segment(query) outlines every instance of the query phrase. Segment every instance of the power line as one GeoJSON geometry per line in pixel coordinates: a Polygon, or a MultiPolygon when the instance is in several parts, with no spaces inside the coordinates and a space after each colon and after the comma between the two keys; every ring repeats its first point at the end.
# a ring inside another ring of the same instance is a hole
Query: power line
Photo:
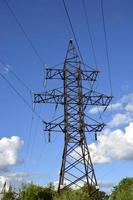
{"type": "MultiPolygon", "coordinates": [[[[29,93],[31,97],[31,102],[32,100],[32,91],[28,85],[17,75],[15,71],[9,68],[8,67],[2,59],[0,57],[0,62],[3,66],[3,67],[9,71],[23,86],[24,87],[26,88],[29,93]]],[[[21,97],[23,98],[23,102],[26,103],[26,104],[35,115],[37,115],[37,117],[41,119],[45,124],[45,122],[42,118],[33,108],[25,99],[16,89],[5,76],[1,73],[1,76],[8,84],[15,92],[21,99],[21,97]]],[[[63,63],[58,63],[60,64],[57,64],[51,67],[53,68],[58,66],[62,64],[63,63]]],[[[46,85],[45,86],[46,88],[46,85]]]]}
{"type": "Polygon", "coordinates": [[[96,55],[93,42],[92,36],[90,28],[89,21],[88,19],[86,6],[84,0],[81,0],[83,9],[86,22],[87,26],[87,28],[90,40],[92,49],[93,57],[95,64],[96,68],[97,66],[97,62],[96,55]]]}
{"type": "Polygon", "coordinates": [[[0,75],[3,80],[5,80],[10,87],[19,97],[30,110],[40,119],[41,119],[41,122],[42,120],[45,124],[45,122],[41,116],[34,110],[33,109],[32,107],[22,95],[13,85],[0,71],[0,75]]]}
{"type": "Polygon", "coordinates": [[[3,66],[5,70],[6,68],[8,72],[9,71],[20,83],[24,86],[22,87],[25,87],[27,91],[28,91],[31,95],[32,91],[26,83],[17,75],[15,71],[10,68],[8,68],[8,67],[4,61],[0,58],[0,62],[3,66]]]}
{"type": "MultiPolygon", "coordinates": [[[[32,42],[29,36],[26,32],[22,24],[15,13],[11,6],[9,4],[7,0],[4,0],[5,3],[11,14],[15,20],[20,29],[24,35],[27,41],[31,47],[35,54],[38,59],[45,69],[44,61],[40,54],[39,53],[35,46],[32,42]]],[[[47,80],[45,78],[44,84],[44,88],[45,88],[47,84],[47,80]]]]}
{"type": "MultiPolygon", "coordinates": [[[[26,32],[22,24],[18,18],[14,11],[10,5],[7,0],[4,0],[5,3],[11,14],[15,20],[20,29],[24,35],[27,41],[31,47],[37,57],[42,65],[44,66],[42,67],[45,67],[43,58],[40,55],[38,51],[32,42],[29,36],[26,32]]],[[[39,114],[33,110],[32,106],[26,101],[26,100],[10,82],[4,75],[0,73],[0,75],[8,84],[21,99],[29,108],[32,112],[33,113],[40,119],[45,123],[45,122],[40,115],[41,114],[39,114]]],[[[18,76],[14,71],[10,69],[11,70],[9,70],[14,77],[30,92],[30,95],[32,95],[32,92],[30,88],[26,85],[22,79],[18,77],[18,76]]],[[[29,133],[30,131],[29,138],[31,137],[31,132],[33,124],[33,114],[32,116],[31,123],[29,133]]],[[[47,84],[47,80],[45,78],[44,87],[45,88],[47,84]]],[[[4,62],[1,60],[0,60],[4,66],[6,66],[4,62]]]]}
{"type": "MultiPolygon", "coordinates": [[[[8,67],[2,59],[0,59],[0,61],[4,68],[8,70],[22,85],[29,91],[31,98],[31,102],[32,100],[32,93],[31,89],[26,85],[28,84],[25,84],[25,83],[14,71],[9,68],[8,67]]],[[[32,109],[32,116],[30,124],[29,132],[27,140],[27,145],[26,150],[27,148],[27,154],[26,152],[27,157],[28,157],[30,149],[28,148],[30,147],[29,143],[31,139],[31,135],[33,124],[33,122],[34,118],[33,113],[35,113],[33,108],[31,108],[30,104],[29,107],[30,105],[30,109],[32,109]]],[[[12,88],[16,93],[16,90],[13,86],[12,88]]],[[[26,105],[29,103],[27,102],[26,101],[25,99],[24,103],[26,102],[26,105]]],[[[20,93],[19,97],[22,96],[20,93]]],[[[17,90],[17,94],[18,96],[18,92],[17,90]]],[[[4,77],[5,76],[1,77],[4,78],[4,77]]],[[[11,83],[10,86],[11,88],[11,83]]],[[[40,120],[40,117],[39,118],[40,120]]],[[[33,145],[32,146],[33,148],[33,145]]]]}
{"type": "Polygon", "coordinates": [[[83,63],[83,59],[79,46],[76,36],[76,34],[75,34],[73,26],[71,20],[68,10],[66,5],[65,0],[62,0],[65,11],[70,25],[71,30],[73,34],[75,42],[77,46],[80,56],[82,60],[83,63]]]}
{"type": "Polygon", "coordinates": [[[102,15],[103,27],[104,32],[105,46],[106,53],[107,59],[108,73],[110,86],[111,94],[112,96],[112,89],[111,74],[111,70],[109,57],[108,48],[107,34],[106,31],[105,18],[103,4],[103,0],[101,0],[101,11],[102,15]]]}
{"type": "MultiPolygon", "coordinates": [[[[34,111],[32,107],[21,94],[20,92],[19,94],[19,92],[7,78],[1,73],[0,72],[0,76],[3,77],[1,78],[5,80],[10,87],[20,98],[25,104],[32,112],[33,113],[42,121],[45,123],[45,122],[41,116],[40,117],[40,113],[39,115],[35,110],[34,111]]],[[[30,128],[29,133],[29,140],[31,136],[31,132],[33,124],[33,116],[32,116],[30,128]]]]}
{"type": "Polygon", "coordinates": [[[33,50],[35,54],[38,58],[41,64],[44,65],[44,63],[43,59],[40,55],[38,51],[35,47],[30,38],[26,32],[23,26],[20,21],[16,15],[14,11],[9,4],[7,0],[4,0],[5,3],[11,14],[14,18],[16,22],[20,28],[26,39],[30,45],[33,50]]]}
{"type": "Polygon", "coordinates": [[[27,106],[28,107],[30,108],[28,109],[32,109],[30,105],[26,100],[18,91],[11,83],[1,72],[0,75],[2,78],[3,79],[7,82],[10,87],[10,89],[11,87],[13,91],[14,89],[14,91],[21,99],[27,106]]]}

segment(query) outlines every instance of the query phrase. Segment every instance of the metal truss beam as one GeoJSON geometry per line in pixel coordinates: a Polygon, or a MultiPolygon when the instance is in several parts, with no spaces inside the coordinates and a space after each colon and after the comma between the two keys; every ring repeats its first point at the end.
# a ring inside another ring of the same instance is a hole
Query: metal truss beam
{"type": "MultiPolygon", "coordinates": [[[[59,131],[63,132],[65,131],[64,129],[64,125],[65,125],[63,121],[58,123],[54,122],[44,122],[44,123],[45,126],[44,131],[48,131],[61,132],[59,131]]],[[[89,133],[93,132],[91,133],[101,132],[103,129],[105,125],[104,123],[96,123],[98,124],[94,123],[96,124],[84,124],[85,131],[84,129],[84,131],[89,133]]],[[[77,128],[74,127],[76,126],[70,126],[71,130],[76,131],[76,132],[80,130],[77,128]]]]}
{"type": "MultiPolygon", "coordinates": [[[[50,103],[55,104],[53,103],[60,104],[64,105],[64,93],[60,91],[62,90],[56,89],[55,89],[42,93],[36,94],[35,92],[34,97],[34,103],[50,103]]],[[[84,105],[101,106],[108,107],[112,99],[112,96],[106,96],[108,95],[98,93],[93,91],[90,91],[83,94],[82,93],[82,97],[84,105]]],[[[77,104],[76,100],[72,101],[73,100],[71,99],[76,97],[73,95],[71,95],[71,98],[69,104],[77,104]]],[[[73,91],[75,88],[71,90],[73,91]]]]}
{"type": "MultiPolygon", "coordinates": [[[[64,69],[57,69],[47,68],[46,71],[46,79],[60,79],[64,80],[64,69]]],[[[99,72],[100,71],[95,70],[92,70],[88,71],[81,71],[81,79],[83,80],[90,81],[94,81],[92,82],[96,81],[97,76],[99,72]]]]}

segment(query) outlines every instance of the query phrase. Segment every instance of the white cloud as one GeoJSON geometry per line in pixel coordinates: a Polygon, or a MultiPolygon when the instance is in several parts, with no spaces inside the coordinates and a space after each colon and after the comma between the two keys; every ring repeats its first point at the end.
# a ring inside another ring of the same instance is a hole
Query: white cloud
{"type": "Polygon", "coordinates": [[[125,108],[125,110],[129,112],[133,112],[133,103],[128,103],[125,108]]]}
{"type": "MultiPolygon", "coordinates": [[[[130,123],[125,129],[125,131],[119,130],[121,129],[116,129],[116,130],[111,132],[111,130],[109,129],[105,129],[104,133],[102,135],[98,136],[98,142],[96,143],[92,143],[88,145],[90,153],[93,163],[108,163],[114,160],[133,160],[133,123],[130,123]]],[[[78,147],[76,150],[78,153],[73,153],[73,157],[79,158],[79,154],[81,154],[81,148],[78,147]]]]}
{"type": "Polygon", "coordinates": [[[120,101],[124,104],[131,103],[133,103],[133,93],[129,93],[128,95],[124,95],[121,99],[120,101]]]}
{"type": "Polygon", "coordinates": [[[113,117],[108,123],[109,126],[112,127],[116,127],[121,125],[128,124],[133,121],[133,93],[131,93],[129,94],[124,96],[120,99],[120,103],[113,104],[115,105],[113,107],[115,108],[116,105],[116,109],[117,107],[121,108],[121,113],[116,113],[113,117]]]}
{"type": "MultiPolygon", "coordinates": [[[[116,181],[106,180],[98,180],[98,185],[96,186],[100,188],[100,190],[105,190],[110,192],[112,188],[116,185],[116,181]]],[[[78,189],[84,186],[84,182],[80,181],[78,183],[79,187],[75,185],[72,185],[71,188],[76,190],[77,189],[78,189]]],[[[53,183],[56,191],[58,188],[59,181],[54,181],[54,183],[53,183]]],[[[64,185],[64,186],[70,183],[69,181],[66,181],[64,185]]]]}
{"type": "Polygon", "coordinates": [[[8,73],[10,71],[11,67],[11,66],[3,62],[0,62],[0,66],[2,70],[4,73],[8,73]]]}
{"type": "MultiPolygon", "coordinates": [[[[122,108],[122,104],[118,102],[117,103],[111,104],[108,106],[107,110],[110,111],[117,110],[122,108]]],[[[90,113],[93,114],[97,114],[99,112],[103,112],[105,107],[103,106],[98,106],[100,107],[96,106],[98,107],[94,107],[89,110],[90,113]]]]}
{"type": "Polygon", "coordinates": [[[93,162],[96,163],[107,163],[112,161],[113,160],[133,160],[133,123],[131,123],[125,128],[125,132],[121,131],[123,130],[118,129],[112,132],[108,129],[106,129],[102,135],[98,137],[98,143],[93,143],[89,145],[90,152],[92,159],[93,162]]]}
{"type": "MultiPolygon", "coordinates": [[[[103,133],[102,135],[98,136],[98,143],[93,143],[89,145],[89,147],[92,159],[94,163],[107,163],[112,161],[113,160],[133,160],[133,92],[129,94],[124,96],[120,99],[120,101],[114,104],[110,105],[108,109],[111,110],[119,110],[119,112],[115,113],[113,117],[107,124],[110,128],[114,128],[121,125],[126,125],[125,131],[118,129],[111,131],[110,129],[106,129],[103,133]]],[[[96,108],[93,108],[92,112],[93,114],[97,112],[96,108]]]]}
{"type": "MultiPolygon", "coordinates": [[[[125,95],[117,102],[113,104],[110,104],[107,109],[107,111],[115,111],[119,110],[132,112],[133,110],[133,93],[129,93],[131,94],[125,95]]],[[[99,111],[102,112],[104,111],[104,107],[102,106],[96,106],[94,107],[89,110],[89,113],[93,114],[97,114],[99,111]]]]}
{"type": "Polygon", "coordinates": [[[5,188],[7,191],[10,185],[15,186],[16,190],[22,183],[24,178],[27,178],[29,175],[25,173],[19,172],[9,172],[7,173],[3,173],[0,177],[0,191],[1,191],[3,187],[5,182],[6,182],[6,188],[5,188]]]}
{"type": "Polygon", "coordinates": [[[100,189],[101,191],[105,191],[107,195],[108,194],[111,194],[111,192],[115,185],[116,186],[118,183],[118,181],[104,180],[98,180],[98,185],[99,183],[100,189]]]}
{"type": "Polygon", "coordinates": [[[16,136],[12,136],[11,138],[4,137],[0,139],[0,170],[7,170],[8,167],[16,164],[19,162],[18,154],[18,150],[19,150],[23,143],[23,142],[20,138],[16,136]]]}
{"type": "Polygon", "coordinates": [[[10,65],[5,65],[4,68],[4,72],[7,73],[10,71],[11,67],[10,65]]]}
{"type": "MultiPolygon", "coordinates": [[[[72,185],[71,188],[75,190],[78,189],[79,189],[85,185],[86,179],[82,180],[84,181],[81,180],[80,179],[77,183],[72,185]]],[[[65,180],[63,185],[61,185],[62,190],[65,186],[66,186],[70,184],[71,182],[67,180],[65,180]]],[[[58,188],[59,181],[54,181],[54,183],[53,183],[56,191],[58,188]]],[[[99,187],[99,183],[98,185],[95,187],[99,187]]]]}
{"type": "Polygon", "coordinates": [[[107,109],[110,110],[115,110],[123,108],[122,107],[122,103],[116,102],[118,103],[110,104],[107,109]]]}
{"type": "Polygon", "coordinates": [[[98,107],[94,107],[89,110],[89,113],[93,114],[97,114],[99,112],[103,112],[104,108],[105,107],[99,106],[100,107],[96,106],[98,107]]]}
{"type": "Polygon", "coordinates": [[[6,180],[4,176],[0,176],[0,193],[2,190],[6,180]]]}
{"type": "Polygon", "coordinates": [[[0,176],[0,193],[3,187],[5,182],[6,182],[6,189],[7,191],[10,185],[14,188],[16,189],[20,189],[19,188],[22,184],[23,183],[30,183],[34,181],[35,180],[43,179],[43,181],[46,177],[46,175],[38,173],[31,173],[31,174],[23,172],[14,172],[8,171],[10,172],[2,172],[0,176]]]}
{"type": "Polygon", "coordinates": [[[117,113],[117,115],[116,113],[110,122],[108,122],[108,125],[111,127],[116,127],[123,124],[128,124],[133,121],[133,118],[131,114],[129,113],[117,113]]]}

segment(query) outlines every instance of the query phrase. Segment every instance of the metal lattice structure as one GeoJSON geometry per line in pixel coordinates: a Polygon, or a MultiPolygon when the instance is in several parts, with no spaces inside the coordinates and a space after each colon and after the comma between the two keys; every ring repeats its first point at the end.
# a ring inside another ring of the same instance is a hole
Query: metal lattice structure
{"type": "Polygon", "coordinates": [[[5,181],[1,190],[0,194],[3,195],[6,193],[6,181],[5,181]]]}
{"type": "Polygon", "coordinates": [[[105,124],[92,119],[88,117],[88,124],[85,120],[87,116],[85,112],[88,105],[93,106],[103,106],[105,110],[111,101],[112,97],[97,92],[93,90],[93,86],[99,72],[100,71],[89,68],[89,70],[84,70],[84,65],[81,61],[75,48],[72,40],[70,40],[63,68],[57,69],[47,68],[46,79],[61,79],[63,82],[63,91],[60,90],[60,88],[37,94],[34,94],[34,103],[53,103],[62,105],[64,108],[63,118],[61,117],[55,119],[48,123],[44,122],[45,126],[44,130],[49,132],[53,131],[58,132],[60,131],[64,133],[64,147],[62,159],[62,163],[60,173],[58,192],[66,189],[72,187],[79,187],[85,184],[88,191],[89,197],[96,200],[98,199],[98,186],[93,166],[88,147],[86,136],[87,133],[94,134],[96,139],[96,134],[104,128],[105,124]],[[89,89],[87,89],[83,86],[89,81],[89,89]]]}

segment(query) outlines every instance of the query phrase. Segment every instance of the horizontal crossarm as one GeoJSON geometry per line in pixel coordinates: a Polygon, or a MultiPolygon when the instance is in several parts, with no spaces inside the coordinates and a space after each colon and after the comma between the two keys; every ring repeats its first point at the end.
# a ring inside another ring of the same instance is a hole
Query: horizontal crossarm
{"type": "MultiPolygon", "coordinates": [[[[36,94],[35,92],[34,97],[34,103],[53,103],[60,104],[64,105],[64,97],[63,92],[59,89],[55,89],[45,92],[36,94]]],[[[110,103],[110,102],[112,98],[112,96],[107,96],[109,95],[102,94],[95,92],[87,92],[85,93],[84,93],[82,97],[83,97],[83,101],[85,108],[87,105],[104,106],[106,110],[106,108],[107,108],[110,103]]],[[[74,100],[68,103],[71,104],[75,105],[77,104],[77,100],[75,98],[75,100],[73,99],[74,100]]],[[[73,97],[71,94],[71,96],[71,100],[73,97]]]]}
{"type": "Polygon", "coordinates": [[[86,93],[83,95],[83,101],[85,106],[90,105],[100,106],[104,106],[105,107],[105,111],[106,109],[110,103],[112,99],[112,96],[110,96],[103,94],[93,91],[91,93],[90,91],[86,93]]]}
{"type": "Polygon", "coordinates": [[[45,92],[36,94],[35,92],[34,96],[34,103],[50,103],[63,104],[64,102],[64,96],[60,89],[55,89],[45,92]]]}
{"type": "MultiPolygon", "coordinates": [[[[59,132],[64,132],[64,123],[63,121],[59,123],[53,122],[44,122],[45,126],[44,131],[52,132],[50,131],[59,132]]],[[[85,130],[83,131],[88,132],[93,132],[91,133],[101,132],[105,125],[104,123],[100,123],[96,122],[98,123],[89,124],[85,123],[87,124],[84,124],[85,130]]],[[[79,129],[71,125],[70,128],[72,131],[76,131],[79,132],[79,129]]]]}
{"type": "MultiPolygon", "coordinates": [[[[47,68],[46,71],[46,79],[60,79],[64,80],[64,69],[57,69],[47,68]]],[[[97,76],[99,72],[100,71],[95,70],[85,71],[81,70],[81,80],[94,81],[96,81],[97,76]]]]}

